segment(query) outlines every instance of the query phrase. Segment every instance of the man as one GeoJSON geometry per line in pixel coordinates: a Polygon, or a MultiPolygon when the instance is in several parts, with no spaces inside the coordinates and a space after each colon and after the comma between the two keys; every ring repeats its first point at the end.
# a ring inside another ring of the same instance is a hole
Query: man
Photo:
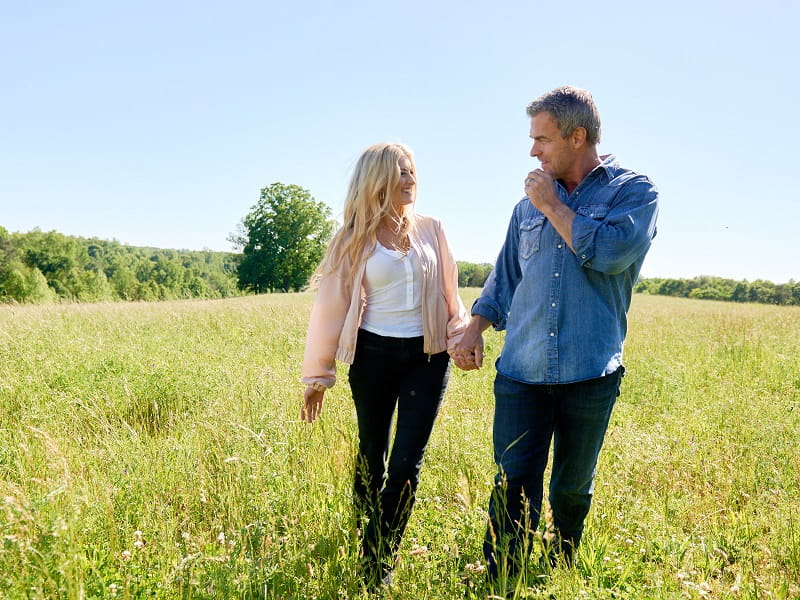
{"type": "Polygon", "coordinates": [[[600,118],[589,92],[564,86],[541,96],[528,106],[533,144],[530,155],[540,161],[540,167],[529,172],[524,182],[525,196],[514,208],[506,238],[494,268],[472,310],[472,320],[452,356],[458,367],[469,370],[481,367],[483,354],[482,332],[491,325],[506,332],[503,350],[496,364],[493,446],[498,471],[489,504],[490,521],[483,546],[491,577],[497,577],[499,568],[513,575],[523,562],[541,513],[544,474],[552,439],[553,461],[549,495],[556,537],[546,550],[552,565],[560,555],[568,565],[580,542],[591,501],[596,464],[623,374],[622,353],[632,289],[656,230],[657,190],[649,178],[621,167],[614,156],[599,156],[600,118]]]}

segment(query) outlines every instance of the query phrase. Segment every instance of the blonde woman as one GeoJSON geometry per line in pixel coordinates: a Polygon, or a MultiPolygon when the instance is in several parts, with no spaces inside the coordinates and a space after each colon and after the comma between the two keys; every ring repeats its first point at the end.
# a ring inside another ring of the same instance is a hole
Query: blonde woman
{"type": "Polygon", "coordinates": [[[368,587],[391,582],[394,559],[413,506],[422,460],[449,377],[449,349],[456,344],[469,318],[457,292],[457,269],[440,221],[415,213],[416,171],[412,150],[401,144],[378,143],[366,149],[355,165],[345,203],[343,225],[334,237],[313,279],[319,290],[311,313],[301,377],[306,385],[300,418],[310,424],[320,415],[325,392],[336,383],[336,360],[350,364],[349,382],[357,414],[359,444],[354,477],[354,502],[359,526],[368,517],[362,543],[364,580],[368,587]],[[397,419],[389,456],[392,418],[397,410],[397,419]]]}

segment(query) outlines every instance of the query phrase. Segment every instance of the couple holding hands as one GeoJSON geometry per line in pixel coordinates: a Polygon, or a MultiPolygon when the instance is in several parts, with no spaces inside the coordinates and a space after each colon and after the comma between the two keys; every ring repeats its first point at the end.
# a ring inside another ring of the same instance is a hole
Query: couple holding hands
{"type": "Polygon", "coordinates": [[[459,296],[457,267],[440,221],[416,213],[416,169],[411,149],[401,144],[376,144],[365,150],[354,168],[345,202],[342,227],[335,235],[311,282],[318,291],[311,313],[302,372],[305,389],[300,419],[310,423],[320,416],[325,392],[336,383],[336,360],[349,364],[349,382],[357,416],[359,442],[353,481],[353,498],[362,541],[361,573],[369,589],[391,582],[397,550],[413,507],[423,457],[448,380],[451,360],[462,370],[481,369],[484,354],[482,332],[490,326],[506,332],[494,384],[493,448],[497,472],[488,505],[489,519],[483,547],[489,579],[517,574],[524,566],[541,513],[545,471],[552,442],[553,462],[548,495],[556,534],[544,549],[546,560],[571,564],[590,506],[597,460],[624,372],[622,353],[632,289],[656,231],[657,189],[647,177],[622,167],[613,155],[599,156],[600,118],[590,93],[574,87],[560,87],[529,103],[531,155],[541,163],[524,178],[525,197],[514,206],[505,240],[493,270],[468,314],[459,296]],[[391,427],[395,410],[397,414],[393,443],[391,427]]]}

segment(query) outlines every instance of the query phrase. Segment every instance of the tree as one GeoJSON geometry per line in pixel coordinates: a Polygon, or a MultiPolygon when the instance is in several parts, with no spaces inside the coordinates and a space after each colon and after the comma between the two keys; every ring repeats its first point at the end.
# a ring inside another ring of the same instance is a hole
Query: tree
{"type": "Polygon", "coordinates": [[[332,235],[334,226],[330,218],[330,210],[324,203],[315,201],[308,191],[298,186],[275,183],[262,189],[259,201],[243,219],[239,234],[229,236],[230,241],[242,249],[243,255],[238,267],[238,286],[242,289],[259,293],[276,290],[287,291],[291,290],[298,291],[304,287],[324,254],[326,246],[332,235]]]}
{"type": "Polygon", "coordinates": [[[9,233],[0,225],[0,302],[25,302],[36,303],[60,300],[91,302],[114,300],[150,300],[207,297],[217,298],[238,295],[236,268],[240,255],[228,252],[169,250],[125,246],[115,241],[71,237],[52,231],[46,233],[36,229],[28,233],[9,233]]]}
{"type": "Polygon", "coordinates": [[[478,264],[464,261],[457,262],[458,270],[458,279],[459,287],[482,287],[493,269],[493,265],[486,263],[482,263],[478,264]]]}

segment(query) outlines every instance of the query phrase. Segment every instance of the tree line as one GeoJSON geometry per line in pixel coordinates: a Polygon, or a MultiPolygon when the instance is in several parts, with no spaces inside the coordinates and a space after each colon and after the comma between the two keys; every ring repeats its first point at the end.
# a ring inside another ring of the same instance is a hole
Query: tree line
{"type": "Polygon", "coordinates": [[[233,253],[160,249],[129,246],[115,241],[69,236],[54,231],[44,232],[37,229],[27,233],[10,233],[0,225],[0,302],[39,303],[58,301],[96,302],[121,300],[146,301],[197,298],[221,298],[240,294],[237,279],[238,256],[233,253]]]}
{"type": "MultiPolygon", "coordinates": [[[[157,249],[128,246],[115,241],[67,236],[54,231],[44,232],[37,229],[27,233],[10,233],[0,225],[0,302],[38,303],[61,300],[87,302],[122,300],[139,300],[143,301],[196,298],[221,298],[248,293],[301,291],[306,288],[312,274],[322,257],[336,226],[326,205],[315,200],[308,191],[299,186],[275,183],[260,190],[259,200],[241,222],[238,232],[228,238],[242,253],[157,249]]],[[[634,292],[690,298],[800,306],[800,282],[777,284],[765,280],[739,281],[710,276],[702,276],[691,279],[648,278],[639,280],[634,292]]],[[[493,264],[458,262],[460,287],[482,287],[491,272],[493,264]]]]}
{"type": "Polygon", "coordinates": [[[649,278],[641,279],[634,288],[634,292],[658,295],[737,302],[747,302],[768,304],[800,306],[800,282],[792,280],[784,284],[776,284],[766,280],[740,281],[710,276],[699,276],[691,279],[649,278]]]}
{"type": "MultiPolygon", "coordinates": [[[[700,276],[689,279],[654,278],[640,279],[634,288],[635,293],[736,302],[745,302],[791,306],[800,306],[800,281],[791,280],[784,284],[776,284],[766,280],[740,281],[711,276],[700,276]]],[[[485,263],[458,262],[460,287],[482,287],[491,272],[493,265],[485,263]]]]}
{"type": "MultiPolygon", "coordinates": [[[[297,251],[288,253],[283,244],[278,249],[250,241],[249,251],[242,254],[211,251],[189,251],[128,246],[115,241],[68,236],[54,231],[44,232],[37,229],[27,233],[10,233],[0,225],[0,302],[39,303],[58,301],[96,302],[103,301],[147,301],[196,298],[221,298],[255,292],[303,290],[325,246],[316,240],[317,250],[303,254],[304,267],[298,267],[297,251]],[[292,258],[293,268],[287,271],[275,257],[281,254],[292,258]]],[[[633,289],[638,293],[725,301],[800,306],[800,282],[792,280],[785,284],[776,284],[766,280],[740,281],[710,276],[700,276],[690,279],[642,278],[633,289]]],[[[459,261],[459,287],[482,287],[494,267],[490,264],[459,261]]],[[[326,226],[322,238],[328,238],[330,229],[326,226]]]]}

